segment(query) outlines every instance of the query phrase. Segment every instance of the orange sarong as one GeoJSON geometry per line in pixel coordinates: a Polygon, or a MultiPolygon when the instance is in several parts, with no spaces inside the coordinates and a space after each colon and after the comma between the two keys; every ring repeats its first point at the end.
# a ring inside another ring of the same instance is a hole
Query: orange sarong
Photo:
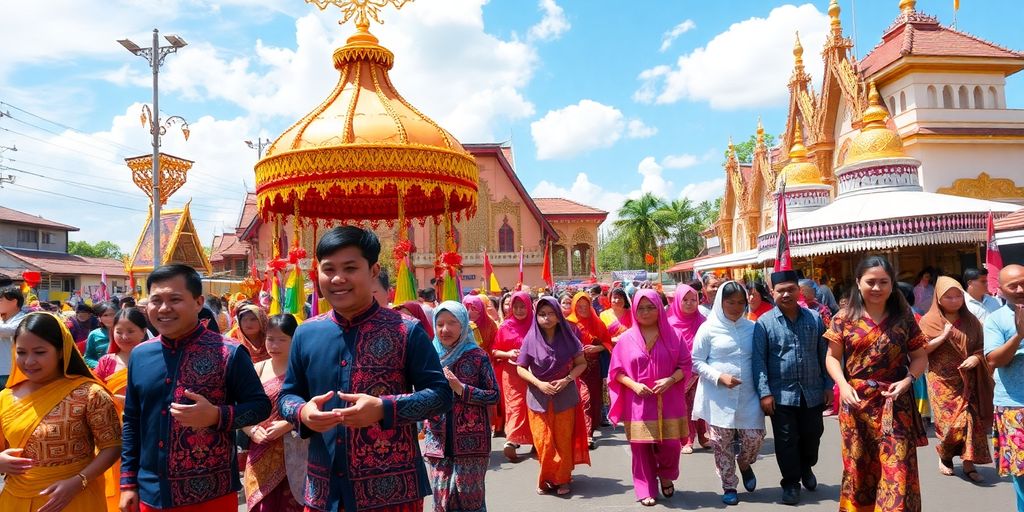
{"type": "Polygon", "coordinates": [[[557,413],[550,409],[542,414],[528,409],[530,427],[540,466],[538,482],[539,488],[562,485],[570,483],[572,470],[578,464],[590,464],[589,450],[587,444],[587,435],[583,412],[583,404],[581,400],[576,406],[557,413]]]}

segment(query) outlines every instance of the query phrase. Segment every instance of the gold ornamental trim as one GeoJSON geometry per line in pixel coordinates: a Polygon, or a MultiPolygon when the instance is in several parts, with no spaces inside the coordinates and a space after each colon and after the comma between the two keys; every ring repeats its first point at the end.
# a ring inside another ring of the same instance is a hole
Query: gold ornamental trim
{"type": "Polygon", "coordinates": [[[627,441],[659,441],[675,439],[684,440],[688,435],[688,420],[685,418],[678,418],[674,419],[669,419],[642,421],[624,421],[627,441]]]}
{"type": "Polygon", "coordinates": [[[983,171],[975,178],[963,178],[954,180],[951,186],[939,188],[937,193],[988,200],[1024,199],[1024,187],[1018,187],[1012,179],[1006,178],[992,178],[988,173],[983,171]]]}

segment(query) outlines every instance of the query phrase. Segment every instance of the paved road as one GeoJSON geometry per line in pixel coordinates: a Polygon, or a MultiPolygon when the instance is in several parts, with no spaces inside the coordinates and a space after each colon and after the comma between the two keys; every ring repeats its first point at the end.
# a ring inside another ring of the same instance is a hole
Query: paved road
{"type": "MultiPolygon", "coordinates": [[[[491,468],[487,478],[488,509],[492,512],[534,512],[648,510],[634,501],[630,468],[629,448],[621,429],[614,433],[605,428],[611,435],[600,440],[597,450],[591,452],[593,465],[577,469],[572,495],[568,498],[535,495],[538,462],[532,458],[516,464],[509,463],[500,455],[501,439],[495,439],[491,468]]],[[[957,476],[947,477],[937,474],[938,459],[933,446],[918,449],[924,511],[958,510],[1009,511],[1013,509],[1013,489],[1008,479],[999,479],[992,465],[979,466],[979,471],[989,483],[983,486],[975,485],[961,476],[957,458],[957,476]]],[[[720,482],[715,474],[713,457],[709,450],[698,450],[693,455],[682,455],[681,476],[676,483],[677,492],[671,500],[660,499],[654,510],[672,509],[691,510],[706,508],[729,509],[720,500],[720,482]]],[[[839,483],[842,475],[838,423],[833,417],[826,418],[819,463],[816,468],[819,485],[815,492],[803,491],[799,511],[838,511],[839,483]]],[[[753,466],[758,477],[759,488],[753,493],[740,492],[741,504],[733,510],[754,511],[788,510],[788,506],[777,504],[781,492],[778,486],[780,475],[775,459],[770,429],[758,461],[753,466]]]]}

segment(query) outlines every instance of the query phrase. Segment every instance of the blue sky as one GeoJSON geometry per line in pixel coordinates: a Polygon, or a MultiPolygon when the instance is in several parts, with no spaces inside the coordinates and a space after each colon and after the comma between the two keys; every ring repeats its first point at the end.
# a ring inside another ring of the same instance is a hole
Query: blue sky
{"type": "MultiPolygon", "coordinates": [[[[710,2],[655,0],[632,2],[594,0],[418,0],[398,12],[386,11],[383,25],[371,29],[397,56],[392,78],[401,93],[465,142],[513,141],[517,172],[529,191],[539,196],[560,195],[612,211],[627,197],[647,190],[669,198],[712,199],[722,193],[721,154],[730,135],[739,141],[751,135],[760,115],[771,134],[784,127],[794,31],[801,33],[805,62],[817,88],[821,78],[820,48],[828,26],[827,1],[793,2],[758,0],[710,2]]],[[[149,152],[147,134],[139,122],[140,105],[151,101],[148,65],[114,42],[126,36],[147,47],[153,26],[184,37],[190,44],[161,69],[161,109],[164,115],[181,115],[191,122],[191,141],[172,131],[164,139],[164,151],[197,161],[187,185],[170,200],[172,206],[193,198],[193,216],[206,244],[217,230],[233,228],[246,185],[251,188],[256,154],[242,141],[276,136],[325,97],[338,79],[329,55],[354,29],[336,25],[337,11],[323,13],[299,0],[170,0],[166,1],[108,0],[41,2],[21,0],[4,7],[10,25],[0,35],[0,113],[0,146],[18,146],[1,154],[17,181],[1,190],[4,205],[82,227],[72,239],[112,239],[128,251],[134,244],[145,217],[146,196],[133,185],[122,158],[149,152]],[[107,204],[76,201],[73,196],[107,204]]],[[[957,28],[1012,49],[1024,50],[1024,36],[1014,24],[1024,9],[1013,0],[962,1],[957,28]]],[[[869,52],[898,13],[898,0],[841,0],[843,31],[854,39],[858,58],[869,52]]],[[[916,8],[952,23],[953,0],[920,0],[916,8]]],[[[1011,109],[1024,104],[1024,78],[1009,78],[1006,98],[1011,109]]]]}

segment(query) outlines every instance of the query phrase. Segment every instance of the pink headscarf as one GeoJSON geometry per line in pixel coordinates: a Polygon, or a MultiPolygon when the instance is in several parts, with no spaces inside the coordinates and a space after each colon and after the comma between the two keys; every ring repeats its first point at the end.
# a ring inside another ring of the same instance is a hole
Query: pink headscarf
{"type": "Polygon", "coordinates": [[[468,295],[462,299],[462,304],[469,310],[477,311],[478,315],[474,322],[482,339],[481,347],[487,352],[490,353],[495,336],[497,332],[497,326],[487,313],[486,307],[484,301],[489,299],[476,295],[468,295]]]}
{"type": "Polygon", "coordinates": [[[502,328],[513,330],[520,337],[524,337],[527,333],[533,324],[534,318],[534,312],[532,302],[528,293],[520,291],[513,294],[510,299],[509,314],[502,324],[502,328]],[[521,320],[517,319],[512,312],[512,308],[516,301],[521,301],[526,308],[527,314],[525,318],[521,320]]]}
{"type": "Polygon", "coordinates": [[[433,322],[428,318],[419,302],[417,301],[408,301],[394,306],[393,309],[397,310],[401,308],[407,310],[413,318],[417,319],[426,332],[429,338],[431,339],[435,338],[433,322]]]}
{"type": "Polygon", "coordinates": [[[688,349],[692,349],[693,339],[699,326],[705,321],[705,317],[697,310],[688,314],[683,311],[683,302],[686,296],[691,293],[700,298],[695,289],[687,285],[683,284],[678,286],[675,292],[674,298],[669,307],[668,321],[674,330],[679,339],[686,345],[688,349]]]}

